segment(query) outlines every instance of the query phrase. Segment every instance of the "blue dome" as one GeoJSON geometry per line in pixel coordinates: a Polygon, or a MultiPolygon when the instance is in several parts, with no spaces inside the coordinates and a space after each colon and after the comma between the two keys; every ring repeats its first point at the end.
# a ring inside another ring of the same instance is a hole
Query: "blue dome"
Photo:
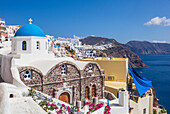
{"type": "Polygon", "coordinates": [[[26,25],[25,25],[18,29],[15,35],[15,37],[20,36],[32,36],[45,37],[45,34],[41,28],[33,24],[28,24],[26,25]]]}

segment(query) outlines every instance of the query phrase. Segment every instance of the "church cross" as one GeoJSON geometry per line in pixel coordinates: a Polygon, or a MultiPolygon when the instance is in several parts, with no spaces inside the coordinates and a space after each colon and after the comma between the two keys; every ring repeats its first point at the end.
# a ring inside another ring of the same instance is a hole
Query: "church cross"
{"type": "Polygon", "coordinates": [[[29,22],[29,24],[32,24],[32,19],[30,17],[29,22]]]}

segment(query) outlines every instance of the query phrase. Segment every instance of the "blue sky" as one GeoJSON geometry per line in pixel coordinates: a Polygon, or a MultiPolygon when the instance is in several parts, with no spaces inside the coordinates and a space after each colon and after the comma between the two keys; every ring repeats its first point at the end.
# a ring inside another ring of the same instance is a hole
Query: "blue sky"
{"type": "Polygon", "coordinates": [[[56,37],[71,37],[75,35],[82,37],[85,37],[91,35],[100,36],[109,38],[113,38],[122,43],[125,43],[131,40],[142,40],[153,41],[153,40],[170,42],[170,19],[169,21],[170,15],[170,1],[166,0],[47,0],[27,0],[29,1],[23,0],[3,0],[1,2],[0,13],[0,17],[6,20],[6,25],[15,24],[23,25],[28,24],[28,20],[30,17],[33,19],[33,23],[39,26],[43,29],[46,34],[54,35],[56,37]]]}

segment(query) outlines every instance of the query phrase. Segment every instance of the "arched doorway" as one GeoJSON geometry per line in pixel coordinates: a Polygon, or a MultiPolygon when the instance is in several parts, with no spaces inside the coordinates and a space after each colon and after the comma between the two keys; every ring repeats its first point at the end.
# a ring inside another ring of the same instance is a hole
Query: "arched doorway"
{"type": "Polygon", "coordinates": [[[96,86],[94,84],[92,87],[92,98],[96,97],[96,86]]]}
{"type": "Polygon", "coordinates": [[[67,103],[70,103],[70,96],[68,92],[65,92],[63,93],[59,96],[59,100],[63,101],[67,103]]]}
{"type": "Polygon", "coordinates": [[[90,99],[89,95],[90,91],[89,93],[89,87],[86,87],[85,90],[85,100],[86,100],[90,99]]]}

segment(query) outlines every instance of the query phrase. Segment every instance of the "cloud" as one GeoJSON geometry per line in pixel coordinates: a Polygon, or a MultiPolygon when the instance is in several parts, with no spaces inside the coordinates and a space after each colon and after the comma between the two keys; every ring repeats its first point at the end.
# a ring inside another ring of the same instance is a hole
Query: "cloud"
{"type": "Polygon", "coordinates": [[[170,42],[164,41],[160,41],[154,40],[151,42],[156,43],[168,43],[170,42]]]}
{"type": "Polygon", "coordinates": [[[149,21],[145,23],[143,24],[145,25],[149,25],[147,26],[154,25],[159,25],[166,26],[170,26],[170,18],[162,17],[163,18],[158,17],[154,17],[156,18],[153,18],[149,21]]]}

